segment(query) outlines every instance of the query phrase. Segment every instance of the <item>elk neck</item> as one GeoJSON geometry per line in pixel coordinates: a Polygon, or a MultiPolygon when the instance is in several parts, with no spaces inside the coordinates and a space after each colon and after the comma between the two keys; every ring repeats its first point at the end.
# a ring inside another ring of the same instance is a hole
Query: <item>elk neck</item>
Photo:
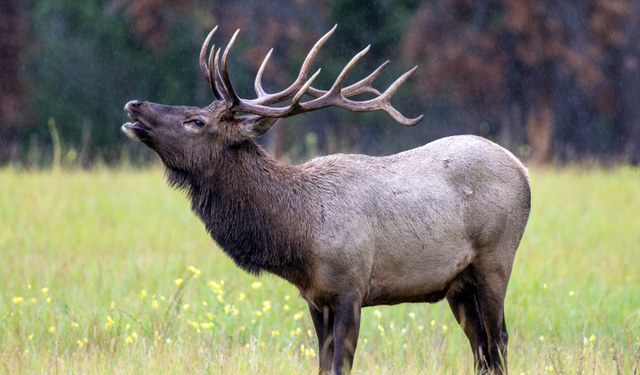
{"type": "Polygon", "coordinates": [[[238,266],[252,274],[258,274],[262,271],[273,273],[300,287],[305,286],[312,264],[312,229],[313,205],[306,176],[296,167],[281,164],[271,158],[257,142],[250,140],[224,150],[210,158],[216,162],[204,169],[201,175],[171,168],[166,169],[169,185],[186,190],[191,201],[193,210],[202,220],[213,239],[234,261],[238,266]]]}

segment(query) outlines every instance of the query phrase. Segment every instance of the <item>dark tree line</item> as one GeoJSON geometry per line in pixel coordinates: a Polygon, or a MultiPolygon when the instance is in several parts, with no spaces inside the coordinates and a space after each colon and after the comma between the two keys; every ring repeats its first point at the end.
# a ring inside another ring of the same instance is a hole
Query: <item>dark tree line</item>
{"type": "Polygon", "coordinates": [[[338,110],[327,110],[282,121],[263,140],[272,153],[295,161],[318,154],[352,149],[382,155],[419,145],[442,136],[464,133],[479,134],[499,142],[520,156],[538,164],[598,158],[635,164],[640,163],[640,65],[640,0],[431,0],[326,1],[294,0],[228,2],[155,0],[94,0],[83,2],[71,0],[4,0],[0,6],[0,163],[14,162],[23,165],[47,165],[52,155],[51,123],[58,129],[66,162],[86,166],[100,160],[115,164],[131,158],[146,160],[154,157],[137,145],[124,141],[118,127],[125,119],[121,106],[132,98],[175,104],[205,105],[213,99],[196,63],[201,41],[214,24],[221,27],[213,42],[223,47],[237,28],[242,30],[230,58],[232,79],[244,97],[251,97],[255,73],[270,47],[275,49],[263,79],[266,90],[279,90],[292,82],[310,46],[337,22],[339,28],[323,49],[314,65],[323,68],[317,86],[328,87],[353,55],[371,43],[371,50],[351,74],[355,82],[389,58],[393,63],[376,84],[381,90],[416,63],[420,68],[395,96],[394,105],[409,116],[425,113],[426,119],[416,128],[406,130],[382,114],[353,114],[338,110]]]}

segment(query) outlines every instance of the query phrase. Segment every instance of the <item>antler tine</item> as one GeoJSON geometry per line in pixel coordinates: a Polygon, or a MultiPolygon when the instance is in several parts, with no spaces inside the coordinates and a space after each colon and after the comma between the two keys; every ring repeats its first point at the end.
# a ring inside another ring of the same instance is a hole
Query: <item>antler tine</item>
{"type": "Polygon", "coordinates": [[[343,69],[331,88],[326,95],[331,96],[340,95],[343,86],[349,74],[356,64],[370,49],[370,45],[363,50],[354,56],[351,60],[343,69]]]}
{"type": "MultiPolygon", "coordinates": [[[[337,23],[333,28],[317,41],[308,54],[302,65],[298,76],[294,83],[286,89],[277,93],[260,95],[257,99],[245,101],[258,105],[268,105],[280,102],[292,98],[299,90],[303,86],[307,80],[309,70],[312,63],[320,49],[323,45],[335,31],[337,27],[337,23]]],[[[261,66],[259,73],[260,79],[262,75],[260,72],[264,68],[261,66]]],[[[266,65],[266,57],[263,65],[266,65]]],[[[258,82],[258,78],[256,78],[256,82],[258,82]]]]}
{"type": "Polygon", "coordinates": [[[258,98],[262,97],[267,96],[266,92],[263,89],[261,84],[261,80],[267,63],[273,51],[273,47],[267,54],[264,59],[257,73],[255,81],[254,86],[256,93],[258,96],[258,98]]]}
{"type": "MultiPolygon", "coordinates": [[[[215,83],[211,78],[211,69],[207,65],[206,61],[205,61],[207,49],[212,37],[219,27],[217,25],[208,35],[201,49],[199,61],[201,70],[206,80],[209,84],[214,94],[219,101],[220,98],[215,83]]],[[[214,44],[211,54],[216,49],[214,44]]],[[[209,65],[211,65],[211,57],[209,57],[209,65]]]]}
{"type": "Polygon", "coordinates": [[[238,29],[233,35],[223,54],[222,59],[222,78],[231,100],[232,105],[235,106],[239,105],[241,101],[237,95],[233,87],[228,73],[227,66],[227,60],[228,54],[235,41],[236,38],[240,30],[238,29]]]}
{"type": "Polygon", "coordinates": [[[403,125],[408,126],[414,126],[418,124],[425,116],[421,115],[414,119],[409,119],[405,117],[401,114],[396,109],[391,106],[390,101],[391,97],[404,82],[417,70],[418,66],[416,66],[398,78],[383,94],[378,97],[383,104],[383,109],[392,116],[395,120],[403,125]]]}
{"type": "Polygon", "coordinates": [[[209,79],[214,95],[217,101],[223,99],[222,93],[220,89],[220,83],[216,81],[214,62],[213,58],[215,53],[215,44],[214,44],[209,54],[208,61],[209,69],[209,79]]]}
{"type": "MultiPolygon", "coordinates": [[[[371,86],[373,82],[391,62],[388,60],[380,66],[373,72],[368,76],[360,81],[347,87],[342,89],[341,92],[342,96],[347,97],[353,96],[364,93],[370,93],[378,96],[382,94],[377,90],[371,86]]],[[[327,93],[327,91],[321,90],[316,89],[312,87],[309,87],[308,91],[305,93],[315,98],[317,98],[327,93]]]]}
{"type": "Polygon", "coordinates": [[[216,83],[216,86],[220,88],[220,91],[223,97],[225,102],[231,103],[231,98],[224,83],[223,83],[219,68],[219,59],[221,48],[216,51],[214,65],[214,79],[216,83]]]}
{"type": "Polygon", "coordinates": [[[321,69],[318,69],[318,70],[303,86],[296,94],[293,98],[290,107],[291,110],[299,106],[299,102],[302,97],[307,91],[312,83],[314,81],[321,71],[321,69]]]}

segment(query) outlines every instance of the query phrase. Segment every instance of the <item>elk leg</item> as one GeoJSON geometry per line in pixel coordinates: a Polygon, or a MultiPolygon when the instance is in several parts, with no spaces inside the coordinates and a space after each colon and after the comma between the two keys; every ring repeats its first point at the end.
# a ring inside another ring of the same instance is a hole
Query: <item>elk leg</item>
{"type": "Polygon", "coordinates": [[[324,306],[323,311],[318,310],[315,306],[310,303],[308,303],[310,313],[318,339],[319,367],[319,373],[322,374],[330,373],[331,371],[334,353],[334,339],[333,335],[334,319],[334,313],[330,310],[328,306],[324,306]]]}
{"type": "Polygon", "coordinates": [[[448,293],[446,297],[452,311],[457,321],[461,326],[469,341],[474,356],[475,368],[477,374],[482,374],[487,370],[488,360],[488,347],[487,336],[478,301],[477,287],[474,282],[468,282],[461,288],[452,293],[448,293]]]}
{"type": "Polygon", "coordinates": [[[334,335],[335,341],[333,363],[333,370],[336,375],[340,375],[349,373],[352,367],[358,339],[361,311],[361,300],[358,298],[341,298],[337,303],[335,309],[335,314],[334,335]]]}
{"type": "Polygon", "coordinates": [[[504,317],[504,302],[508,280],[509,272],[494,269],[490,272],[479,273],[484,276],[477,277],[478,285],[478,300],[482,317],[486,331],[489,349],[489,366],[492,373],[499,374],[507,373],[507,354],[508,334],[506,330],[506,323],[504,317]]]}

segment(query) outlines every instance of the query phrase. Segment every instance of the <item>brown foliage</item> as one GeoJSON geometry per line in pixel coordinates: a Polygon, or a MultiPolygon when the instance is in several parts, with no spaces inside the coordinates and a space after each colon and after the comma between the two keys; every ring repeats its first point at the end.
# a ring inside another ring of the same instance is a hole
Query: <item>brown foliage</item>
{"type": "Polygon", "coordinates": [[[468,2],[453,0],[445,0],[438,6],[432,3],[425,3],[413,17],[412,24],[404,45],[404,55],[414,63],[428,61],[426,74],[421,75],[419,83],[420,91],[431,97],[441,95],[451,96],[459,101],[468,101],[485,108],[493,108],[499,104],[504,96],[504,74],[505,56],[500,50],[495,37],[490,31],[480,30],[466,19],[471,6],[468,2]]]}
{"type": "Polygon", "coordinates": [[[516,123],[502,121],[502,125],[527,129],[530,144],[544,145],[533,150],[547,150],[547,155],[533,157],[539,160],[550,160],[554,115],[550,111],[555,102],[554,96],[561,94],[554,91],[553,80],[558,78],[558,73],[576,84],[574,88],[605,116],[619,116],[619,81],[621,69],[636,69],[638,59],[631,53],[625,54],[628,31],[625,27],[638,19],[631,0],[548,1],[540,0],[442,0],[423,4],[413,17],[410,30],[405,37],[404,54],[412,63],[428,63],[427,72],[420,77],[419,89],[424,95],[450,98],[467,107],[496,119],[508,118],[515,105],[519,107],[515,112],[523,114],[516,123]],[[533,131],[538,123],[545,123],[544,131],[533,131]],[[548,137],[544,140],[534,140],[535,137],[548,137]]]}

